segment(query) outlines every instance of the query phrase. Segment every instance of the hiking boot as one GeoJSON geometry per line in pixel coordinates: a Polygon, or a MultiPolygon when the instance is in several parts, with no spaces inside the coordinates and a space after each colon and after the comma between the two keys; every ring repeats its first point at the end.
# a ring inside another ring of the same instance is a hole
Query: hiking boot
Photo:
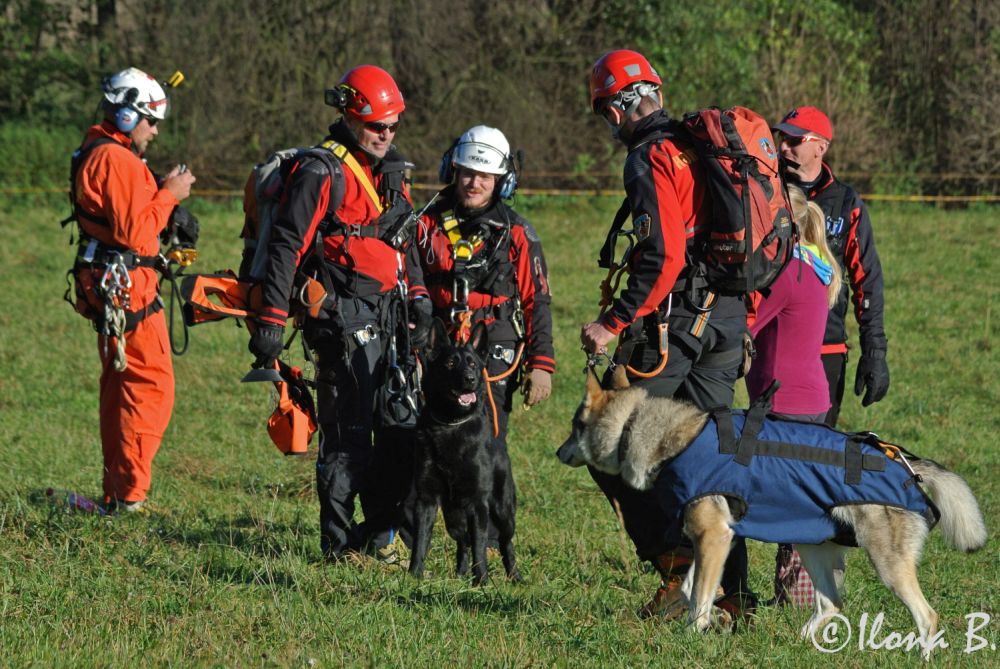
{"type": "Polygon", "coordinates": [[[753,622],[758,604],[756,596],[751,593],[734,593],[721,597],[715,601],[712,612],[713,624],[723,629],[734,631],[741,625],[749,627],[753,622]]]}
{"type": "Polygon", "coordinates": [[[684,595],[681,589],[683,578],[679,576],[671,576],[659,586],[651,600],[641,607],[637,612],[638,617],[643,620],[655,617],[659,617],[666,621],[678,619],[684,615],[689,606],[688,598],[684,595]]]}
{"type": "Polygon", "coordinates": [[[383,565],[394,567],[400,567],[404,569],[409,568],[408,550],[398,534],[394,534],[392,542],[384,546],[375,548],[371,555],[374,560],[383,565]]]}

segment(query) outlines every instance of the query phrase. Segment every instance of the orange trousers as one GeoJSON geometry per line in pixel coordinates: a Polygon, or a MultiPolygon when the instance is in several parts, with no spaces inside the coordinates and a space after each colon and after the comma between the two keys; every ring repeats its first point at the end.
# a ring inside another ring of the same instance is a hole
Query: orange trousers
{"type": "Polygon", "coordinates": [[[175,385],[170,348],[164,312],[160,311],[140,322],[135,330],[125,334],[127,367],[122,373],[114,370],[115,339],[111,339],[105,352],[104,337],[98,334],[98,348],[103,367],[100,383],[100,424],[104,465],[103,489],[106,503],[113,501],[132,502],[145,500],[151,481],[151,467],[172,414],[175,385]]]}

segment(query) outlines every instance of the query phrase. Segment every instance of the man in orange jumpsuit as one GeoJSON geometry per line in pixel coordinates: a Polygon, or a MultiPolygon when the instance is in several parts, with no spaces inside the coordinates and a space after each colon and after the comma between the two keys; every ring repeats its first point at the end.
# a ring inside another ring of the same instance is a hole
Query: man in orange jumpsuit
{"type": "Polygon", "coordinates": [[[104,121],[89,128],[78,152],[74,156],[72,181],[74,212],[81,236],[75,268],[77,309],[93,320],[98,333],[98,349],[103,368],[100,383],[100,422],[104,467],[104,501],[110,511],[141,509],[150,486],[152,462],[171,416],[174,398],[174,381],[168,336],[155,268],[159,251],[159,239],[178,203],[189,196],[194,175],[179,165],[160,180],[152,172],[141,157],[158,133],[157,123],[166,117],[169,99],[156,79],[135,68],[129,68],[102,81],[104,121]]]}

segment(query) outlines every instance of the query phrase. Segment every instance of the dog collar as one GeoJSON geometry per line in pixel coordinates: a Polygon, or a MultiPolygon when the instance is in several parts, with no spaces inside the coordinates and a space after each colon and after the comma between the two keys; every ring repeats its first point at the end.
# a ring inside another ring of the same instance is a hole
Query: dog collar
{"type": "Polygon", "coordinates": [[[454,421],[445,421],[435,416],[433,411],[428,409],[427,414],[433,421],[441,425],[450,426],[457,426],[469,421],[477,416],[475,412],[474,412],[464,418],[454,421]]]}

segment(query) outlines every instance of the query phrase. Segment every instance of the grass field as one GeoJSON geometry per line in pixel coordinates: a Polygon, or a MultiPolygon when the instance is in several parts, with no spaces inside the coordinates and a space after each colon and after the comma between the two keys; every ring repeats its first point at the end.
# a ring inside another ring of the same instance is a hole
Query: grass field
{"type": "MultiPolygon", "coordinates": [[[[510,444],[519,496],[517,548],[525,583],[515,586],[498,579],[478,590],[452,574],[452,546],[438,526],[428,566],[433,575],[418,583],[400,571],[321,562],[312,458],[284,459],[269,442],[264,427],[273,402],[263,385],[238,383],[249,364],[245,331],[226,321],[192,329],[190,351],[175,361],[178,391],[174,418],[156,462],[151,515],[110,519],[62,512],[43,497],[48,486],[100,496],[101,465],[97,418],[98,360],[91,328],[61,300],[72,253],[58,224],[64,209],[6,201],[0,209],[0,458],[0,666],[104,667],[109,666],[412,667],[544,666],[889,667],[921,664],[916,651],[858,649],[860,617],[885,612],[885,627],[874,638],[913,630],[910,614],[877,580],[862,553],[850,553],[845,614],[854,626],[851,644],[836,655],[822,654],[796,635],[807,613],[763,608],[754,629],[733,635],[693,635],[678,624],[639,621],[633,612],[652,592],[659,579],[638,563],[612,512],[584,470],[561,467],[552,453],[565,436],[582,387],[578,325],[595,315],[599,276],[594,259],[616,204],[612,199],[548,199],[519,204],[541,233],[550,264],[559,369],[552,398],[542,406],[513,415],[510,444]]],[[[1000,239],[997,211],[881,207],[872,212],[884,268],[892,385],[886,400],[864,411],[851,394],[841,417],[844,429],[875,429],[885,438],[944,463],[967,478],[980,499],[993,537],[998,530],[1000,365],[998,286],[1000,239]]],[[[966,615],[982,611],[992,618],[978,634],[1000,644],[1000,541],[966,557],[947,549],[936,531],[928,542],[920,573],[924,591],[940,615],[950,647],[936,652],[933,665],[1000,667],[997,648],[966,653],[966,615]]],[[[202,256],[194,269],[205,272],[237,264],[239,206],[193,201],[202,226],[202,256]]],[[[751,544],[751,580],[759,595],[770,597],[774,546],[751,544]]]]}

